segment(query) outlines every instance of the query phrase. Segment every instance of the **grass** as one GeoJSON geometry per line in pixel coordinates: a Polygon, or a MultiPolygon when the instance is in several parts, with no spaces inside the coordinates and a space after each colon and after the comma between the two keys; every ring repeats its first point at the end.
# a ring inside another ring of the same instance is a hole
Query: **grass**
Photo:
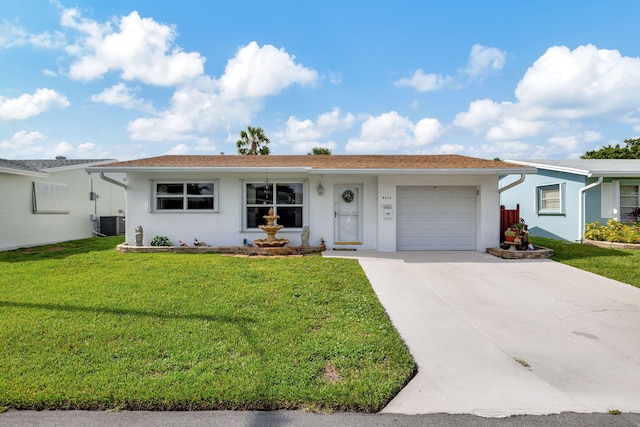
{"type": "Polygon", "coordinates": [[[56,245],[0,253],[0,343],[0,407],[19,409],[100,409],[145,410],[284,409],[378,411],[409,381],[417,368],[356,261],[315,257],[265,259],[239,258],[208,254],[121,254],[114,250],[121,237],[88,239],[56,245]]]}
{"type": "Polygon", "coordinates": [[[638,267],[640,263],[640,250],[604,248],[544,238],[538,237],[530,237],[530,241],[534,244],[553,249],[554,253],[553,260],[612,279],[635,286],[640,288],[640,271],[638,267]]]}

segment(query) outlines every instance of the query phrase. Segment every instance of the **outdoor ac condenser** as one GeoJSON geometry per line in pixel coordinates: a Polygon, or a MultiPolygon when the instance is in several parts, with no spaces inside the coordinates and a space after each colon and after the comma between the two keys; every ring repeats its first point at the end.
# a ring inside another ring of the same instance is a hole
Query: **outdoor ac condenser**
{"type": "Polygon", "coordinates": [[[99,229],[101,234],[108,236],[125,235],[125,216],[101,216],[99,222],[99,229]]]}

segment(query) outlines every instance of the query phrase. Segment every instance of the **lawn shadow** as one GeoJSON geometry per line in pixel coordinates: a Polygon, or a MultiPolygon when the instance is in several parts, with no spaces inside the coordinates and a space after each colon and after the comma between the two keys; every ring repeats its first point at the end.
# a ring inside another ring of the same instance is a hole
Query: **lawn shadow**
{"type": "Polygon", "coordinates": [[[243,325],[249,323],[254,323],[255,319],[239,316],[225,316],[205,314],[194,314],[174,313],[147,311],[118,308],[111,308],[89,307],[60,304],[32,303],[26,302],[17,302],[0,300],[0,307],[6,307],[50,310],[59,311],[78,312],[107,314],[122,315],[126,316],[130,315],[134,316],[149,317],[164,319],[196,320],[213,321],[243,325]]]}
{"type": "Polygon", "coordinates": [[[117,244],[122,243],[123,238],[119,236],[115,237],[98,237],[76,240],[41,246],[25,247],[7,251],[0,251],[0,262],[18,262],[35,261],[49,259],[63,259],[70,256],[102,251],[114,251],[117,244]]]}

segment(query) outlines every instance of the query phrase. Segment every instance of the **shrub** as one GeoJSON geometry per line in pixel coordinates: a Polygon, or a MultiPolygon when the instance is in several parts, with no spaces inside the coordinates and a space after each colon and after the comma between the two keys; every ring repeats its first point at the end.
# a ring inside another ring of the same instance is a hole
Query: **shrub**
{"type": "Polygon", "coordinates": [[[173,246],[173,245],[167,236],[156,236],[150,241],[151,246],[173,246]]]}
{"type": "Polygon", "coordinates": [[[640,243],[640,223],[625,224],[615,220],[611,219],[607,223],[607,225],[603,225],[597,222],[590,223],[586,225],[585,238],[590,240],[627,243],[640,243]]]}

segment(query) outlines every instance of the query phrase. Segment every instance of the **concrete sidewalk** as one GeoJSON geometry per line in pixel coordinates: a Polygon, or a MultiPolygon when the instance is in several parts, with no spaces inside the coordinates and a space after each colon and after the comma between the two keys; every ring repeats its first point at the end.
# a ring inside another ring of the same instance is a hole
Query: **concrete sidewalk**
{"type": "Polygon", "coordinates": [[[640,412],[640,289],[548,260],[504,260],[479,252],[403,252],[388,254],[373,252],[337,252],[326,252],[325,256],[349,257],[358,259],[379,298],[418,364],[418,375],[384,408],[383,413],[421,414],[435,413],[470,414],[501,417],[516,414],[546,414],[563,412],[600,413],[615,409],[625,412],[640,412]]]}

